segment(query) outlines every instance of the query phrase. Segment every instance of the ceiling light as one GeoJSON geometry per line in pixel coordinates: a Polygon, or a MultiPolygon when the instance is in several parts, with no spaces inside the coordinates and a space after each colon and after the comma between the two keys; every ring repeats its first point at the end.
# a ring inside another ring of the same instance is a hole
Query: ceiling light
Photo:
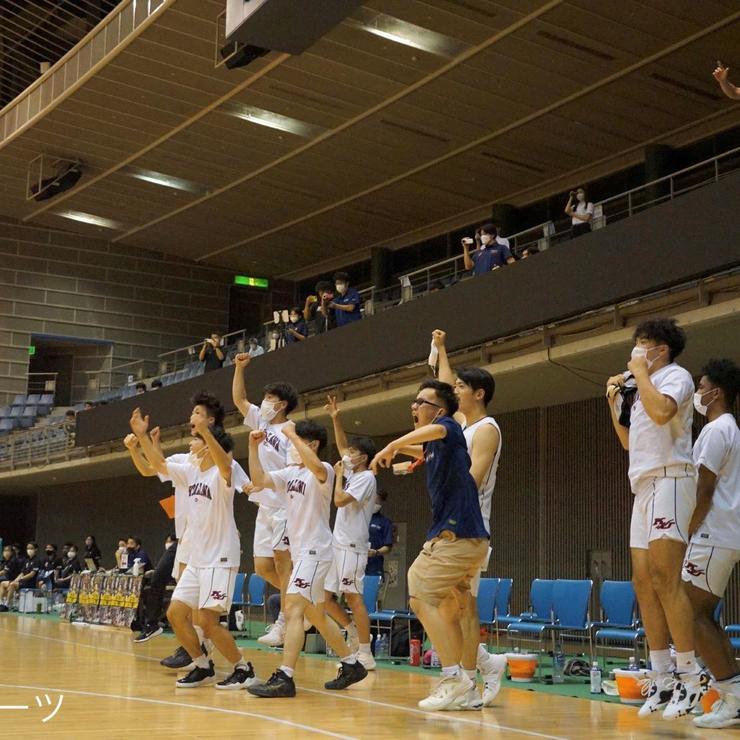
{"type": "Polygon", "coordinates": [[[125,170],[125,174],[137,179],[157,185],[187,192],[202,194],[208,192],[208,188],[201,184],[188,180],[164,174],[159,172],[131,167],[125,170]]]}
{"type": "Polygon", "coordinates": [[[90,214],[76,211],[57,211],[55,215],[68,219],[95,226],[117,230],[123,230],[123,225],[119,222],[90,214]]]}
{"type": "Polygon", "coordinates": [[[436,55],[453,58],[469,48],[469,44],[453,38],[383,13],[379,13],[366,8],[361,8],[346,23],[372,34],[412,48],[419,49],[436,55]]]}
{"type": "Polygon", "coordinates": [[[231,115],[251,123],[309,138],[317,136],[325,131],[323,127],[312,124],[256,107],[237,103],[228,103],[223,107],[223,111],[231,115]]]}

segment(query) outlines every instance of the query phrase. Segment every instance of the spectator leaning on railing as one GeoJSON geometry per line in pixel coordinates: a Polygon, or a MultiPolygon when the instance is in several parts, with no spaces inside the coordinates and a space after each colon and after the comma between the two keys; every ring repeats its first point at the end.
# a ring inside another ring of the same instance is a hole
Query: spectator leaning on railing
{"type": "Polygon", "coordinates": [[[334,300],[333,284],[328,281],[319,281],[316,286],[316,295],[309,295],[306,300],[303,313],[305,321],[313,325],[313,330],[315,334],[323,333],[336,327],[336,314],[335,310],[331,305],[334,300]]]}
{"type": "Polygon", "coordinates": [[[515,260],[510,249],[508,240],[499,236],[499,227],[493,223],[483,224],[479,231],[480,237],[480,245],[474,251],[470,251],[474,241],[471,237],[462,238],[464,266],[466,270],[473,270],[474,276],[489,272],[506,264],[512,264],[515,260]]]}
{"type": "Polygon", "coordinates": [[[219,334],[214,331],[209,338],[205,339],[199,354],[199,360],[204,363],[204,371],[208,372],[222,367],[225,357],[221,348],[221,338],[219,334]]]}
{"type": "Polygon", "coordinates": [[[565,213],[571,217],[572,230],[572,237],[576,237],[591,231],[591,221],[593,216],[594,208],[593,203],[588,201],[586,192],[584,188],[580,187],[578,189],[569,193],[569,198],[565,208],[565,213]]]}
{"type": "Polygon", "coordinates": [[[361,319],[361,299],[359,293],[355,288],[350,287],[349,276],[346,272],[337,272],[334,276],[334,280],[337,294],[330,306],[335,309],[336,315],[336,325],[339,327],[361,319]]]}
{"type": "Polygon", "coordinates": [[[302,315],[300,307],[292,307],[289,312],[289,322],[285,328],[285,339],[286,343],[292,343],[304,341],[308,335],[308,327],[306,322],[302,315]]]}
{"type": "Polygon", "coordinates": [[[261,345],[260,347],[257,337],[250,337],[248,340],[248,347],[247,352],[251,358],[257,357],[264,354],[265,350],[261,345]]]}

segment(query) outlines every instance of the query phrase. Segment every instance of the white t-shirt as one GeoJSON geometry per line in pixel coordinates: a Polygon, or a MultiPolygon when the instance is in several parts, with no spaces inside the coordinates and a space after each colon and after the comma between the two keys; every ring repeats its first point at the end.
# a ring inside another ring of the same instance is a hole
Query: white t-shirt
{"type": "Polygon", "coordinates": [[[366,553],[369,549],[369,526],[373,511],[377,489],[375,475],[369,470],[348,474],[344,491],[355,500],[351,503],[337,509],[333,534],[333,544],[337,547],[350,548],[358,552],[366,553]]]}
{"type": "Polygon", "coordinates": [[[634,492],[637,488],[638,481],[642,478],[661,474],[665,466],[688,464],[693,467],[691,448],[691,429],[693,417],[693,404],[694,384],[688,371],[673,362],[650,376],[651,382],[660,393],[673,399],[677,405],[677,412],[669,423],[658,426],[648,415],[640,399],[639,390],[631,410],[629,436],[629,478],[634,492]]]}
{"type": "MultiPolygon", "coordinates": [[[[593,217],[594,207],[593,203],[578,202],[575,208],[574,213],[582,216],[589,214],[593,217]]],[[[576,218],[574,214],[572,217],[572,225],[576,225],[580,224],[589,223],[576,218]]]]}
{"type": "Polygon", "coordinates": [[[692,538],[693,543],[740,550],[740,431],[732,414],[726,413],[704,426],[693,448],[693,457],[697,472],[702,465],[717,476],[715,488],[709,513],[692,538]]]}
{"type": "Polygon", "coordinates": [[[291,554],[294,563],[301,558],[321,560],[330,560],[333,555],[330,523],[330,509],[335,477],[334,470],[330,464],[322,462],[327,472],[327,479],[322,485],[313,473],[304,466],[291,465],[270,473],[275,485],[275,489],[281,496],[286,497],[287,525],[291,554]]]}
{"type": "MultiPolygon", "coordinates": [[[[187,487],[179,486],[170,478],[158,473],[158,476],[161,482],[169,482],[173,484],[175,499],[175,534],[180,542],[186,532],[187,520],[188,491],[187,487]]],[[[178,453],[166,457],[166,463],[185,464],[189,464],[190,455],[187,453],[178,453]]]]}
{"type": "MultiPolygon", "coordinates": [[[[276,424],[266,422],[261,418],[258,405],[250,404],[247,414],[244,418],[244,425],[254,430],[262,430],[267,435],[259,446],[259,457],[263,470],[268,473],[283,469],[287,464],[287,453],[290,443],[282,430],[287,422],[276,424]]],[[[260,504],[277,509],[284,508],[286,504],[285,499],[270,489],[263,489],[255,498],[260,504]]]]}
{"type": "Polygon", "coordinates": [[[243,488],[251,484],[251,480],[240,464],[234,461],[232,467],[232,484],[235,490],[235,494],[243,493],[243,488]]]}
{"type": "Polygon", "coordinates": [[[228,485],[222,477],[216,464],[204,472],[192,465],[171,463],[167,464],[168,474],[175,485],[181,485],[187,489],[189,502],[187,523],[189,539],[194,546],[188,560],[189,565],[202,568],[217,567],[240,567],[240,542],[233,511],[235,467],[238,463],[232,462],[232,479],[228,485]]]}
{"type": "Polygon", "coordinates": [[[479,489],[479,501],[485,528],[490,537],[490,525],[492,497],[496,482],[497,472],[502,446],[502,438],[499,426],[493,417],[487,416],[469,426],[463,426],[463,432],[469,454],[472,460],[473,441],[476,431],[483,425],[487,424],[495,427],[499,435],[498,446],[488,471],[479,489]]]}

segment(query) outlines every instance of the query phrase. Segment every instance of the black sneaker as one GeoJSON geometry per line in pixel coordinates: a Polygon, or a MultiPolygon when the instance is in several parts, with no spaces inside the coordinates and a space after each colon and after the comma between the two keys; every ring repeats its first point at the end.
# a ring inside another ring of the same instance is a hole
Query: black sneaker
{"type": "Polygon", "coordinates": [[[358,661],[353,664],[342,662],[336,679],[325,683],[325,689],[334,690],[339,690],[348,688],[352,684],[362,681],[368,675],[367,671],[363,665],[358,661]]]}
{"type": "Polygon", "coordinates": [[[160,665],[172,669],[180,669],[185,668],[192,663],[192,659],[183,646],[179,646],[172,655],[168,656],[160,661],[160,665]]]}
{"type": "Polygon", "coordinates": [[[162,634],[164,629],[158,625],[147,625],[134,640],[135,643],[142,643],[162,634]]]}
{"type": "Polygon", "coordinates": [[[4,605],[5,604],[0,604],[0,612],[8,612],[9,610],[8,606],[4,605]]]}
{"type": "Polygon", "coordinates": [[[250,686],[247,689],[249,693],[255,696],[263,698],[296,697],[296,689],[294,680],[282,671],[277,669],[266,683],[261,683],[250,686]]]}
{"type": "Polygon", "coordinates": [[[257,684],[262,683],[255,675],[251,662],[247,662],[246,666],[242,665],[237,666],[231,675],[216,684],[216,688],[222,690],[237,690],[244,689],[257,684]]]}
{"type": "Polygon", "coordinates": [[[194,688],[206,684],[211,683],[215,676],[214,664],[213,661],[209,661],[209,668],[206,669],[196,666],[184,677],[176,681],[176,688],[194,688]]]}

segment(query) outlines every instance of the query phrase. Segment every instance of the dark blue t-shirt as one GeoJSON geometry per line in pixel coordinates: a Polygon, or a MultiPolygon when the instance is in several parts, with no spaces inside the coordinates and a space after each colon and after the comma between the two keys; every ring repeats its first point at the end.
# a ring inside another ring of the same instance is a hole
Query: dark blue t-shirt
{"type": "Polygon", "coordinates": [[[360,295],[356,289],[350,287],[344,295],[336,294],[333,301],[336,305],[353,305],[353,311],[349,312],[341,310],[336,310],[336,326],[342,326],[355,321],[361,319],[361,311],[360,307],[361,301],[360,295]]]}
{"type": "Polygon", "coordinates": [[[461,427],[452,417],[444,416],[434,422],[445,427],[448,434],[442,439],[424,443],[424,453],[427,476],[427,485],[432,505],[432,523],[426,538],[431,539],[437,536],[444,530],[452,531],[459,538],[489,538],[483,522],[477,487],[470,473],[471,462],[468,454],[465,440],[461,427]]]}
{"type": "Polygon", "coordinates": [[[308,327],[304,319],[302,318],[296,323],[291,322],[286,325],[285,338],[286,343],[293,343],[301,341],[286,329],[290,328],[307,338],[308,335],[308,327]]]}
{"type": "Polygon", "coordinates": [[[510,249],[508,246],[493,242],[486,247],[471,254],[471,259],[474,261],[473,274],[478,275],[491,271],[494,267],[505,265],[512,256],[510,249]]]}
{"type": "MultiPolygon", "coordinates": [[[[369,533],[370,549],[377,550],[384,546],[391,546],[393,543],[392,521],[379,512],[372,515],[369,527],[369,533]]],[[[384,557],[381,555],[368,558],[366,569],[366,575],[383,575],[384,557]]]]}

